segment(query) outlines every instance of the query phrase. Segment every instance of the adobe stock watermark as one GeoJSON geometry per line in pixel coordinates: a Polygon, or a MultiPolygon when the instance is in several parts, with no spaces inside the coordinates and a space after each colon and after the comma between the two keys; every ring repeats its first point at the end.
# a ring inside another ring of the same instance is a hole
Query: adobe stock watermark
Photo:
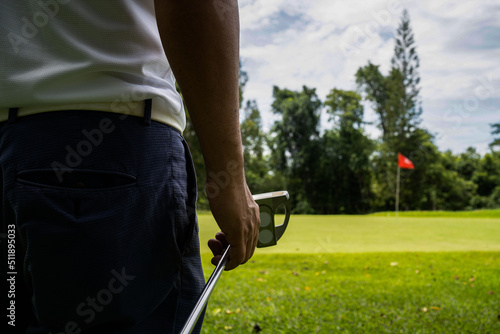
{"type": "Polygon", "coordinates": [[[119,98],[117,98],[111,103],[110,110],[115,113],[123,113],[122,117],[119,119],[125,119],[132,110],[136,110],[144,100],[146,95],[144,91],[135,90],[128,93],[122,93],[119,98]]]}
{"type": "Polygon", "coordinates": [[[397,0],[388,0],[385,9],[370,13],[373,19],[370,21],[362,25],[354,26],[351,30],[350,34],[343,39],[339,45],[339,47],[346,58],[349,58],[353,55],[359,55],[363,49],[368,48],[373,41],[375,36],[377,36],[377,29],[381,27],[392,25],[394,16],[399,16],[402,10],[401,1],[397,0]]]}
{"type": "Polygon", "coordinates": [[[98,291],[95,296],[89,296],[83,301],[76,306],[75,313],[82,319],[69,321],[65,324],[64,331],[56,333],[50,332],[48,334],[78,334],[82,332],[81,325],[84,324],[89,324],[97,318],[97,314],[103,311],[107,305],[111,303],[116,295],[122,292],[136,276],[129,275],[125,272],[125,268],[121,268],[121,273],[114,269],[110,271],[113,276],[109,281],[106,287],[98,291]]]}
{"type": "Polygon", "coordinates": [[[479,109],[481,102],[494,97],[498,90],[498,87],[495,87],[493,74],[491,74],[477,78],[478,83],[472,91],[472,94],[466,97],[459,102],[452,105],[452,107],[446,109],[443,115],[443,121],[447,123],[453,123],[454,125],[450,128],[446,128],[444,135],[441,139],[445,140],[449,135],[450,130],[454,132],[462,125],[464,120],[470,117],[472,113],[477,112],[479,109]]]}
{"type": "Polygon", "coordinates": [[[212,171],[208,173],[207,178],[211,178],[215,183],[207,183],[205,187],[205,191],[208,198],[213,198],[219,195],[220,190],[228,186],[232,177],[238,175],[241,171],[240,165],[236,161],[230,160],[226,165],[226,169],[216,173],[212,171]]]}
{"type": "MultiPolygon", "coordinates": [[[[495,82],[493,75],[491,74],[486,76],[477,78],[478,83],[472,90],[472,94],[463,98],[460,102],[456,103],[451,107],[446,109],[442,117],[444,122],[454,124],[450,127],[444,128],[441,140],[445,140],[458,130],[466,119],[471,117],[473,113],[478,111],[482,101],[489,99],[494,97],[498,90],[495,86],[494,82],[495,82]]],[[[407,156],[413,163],[417,170],[420,166],[424,166],[428,164],[427,158],[430,156],[429,147],[423,147],[422,149],[412,152],[407,156]]],[[[392,191],[395,191],[395,178],[396,172],[391,171],[386,173],[387,183],[392,191]]],[[[401,181],[409,177],[414,173],[415,169],[401,169],[401,181]]]]}
{"type": "Polygon", "coordinates": [[[5,263],[7,266],[7,271],[6,273],[8,278],[6,279],[8,287],[7,294],[8,303],[7,312],[7,323],[9,326],[16,327],[16,287],[17,275],[16,252],[16,225],[10,223],[7,227],[6,241],[7,245],[7,260],[5,263]]]}
{"type": "MultiPolygon", "coordinates": [[[[63,182],[63,175],[66,173],[71,173],[74,169],[79,167],[82,163],[83,159],[91,155],[95,148],[99,147],[104,141],[106,135],[113,133],[118,125],[113,123],[110,118],[104,117],[99,122],[95,128],[89,130],[85,129],[81,131],[83,138],[75,146],[65,145],[66,154],[64,162],[55,160],[51,164],[52,169],[55,173],[59,182],[63,182]]],[[[122,121],[126,119],[131,110],[137,110],[141,105],[145,97],[145,93],[137,89],[127,93],[124,92],[110,104],[110,109],[113,113],[122,114],[117,118],[122,121]]]]}
{"type": "Polygon", "coordinates": [[[317,256],[321,256],[324,254],[333,254],[339,251],[339,250],[337,246],[335,246],[335,241],[333,240],[331,234],[327,236],[317,237],[316,240],[316,246],[313,253],[317,255],[317,256]]]}
{"type": "Polygon", "coordinates": [[[67,152],[65,160],[65,164],[58,161],[53,161],[51,166],[57,177],[59,182],[63,183],[63,175],[66,173],[70,173],[82,163],[83,159],[88,156],[93,152],[94,148],[100,146],[104,140],[104,135],[112,133],[116,128],[111,119],[107,118],[104,118],[100,120],[98,127],[91,130],[82,130],[82,134],[85,139],[82,139],[74,148],[67,144],[65,148],[67,152]]]}
{"type": "Polygon", "coordinates": [[[215,1],[211,0],[213,1],[213,5],[220,20],[224,22],[226,13],[231,12],[238,9],[237,1],[226,1],[228,0],[222,1],[215,1]]]}
{"type": "Polygon", "coordinates": [[[43,1],[41,0],[36,2],[40,9],[34,13],[31,17],[24,16],[20,19],[22,23],[21,29],[16,33],[12,31],[8,33],[8,38],[15,53],[19,53],[21,46],[29,44],[29,41],[37,36],[42,29],[49,24],[50,20],[58,14],[60,9],[60,5],[65,5],[73,0],[47,0],[43,1]]]}

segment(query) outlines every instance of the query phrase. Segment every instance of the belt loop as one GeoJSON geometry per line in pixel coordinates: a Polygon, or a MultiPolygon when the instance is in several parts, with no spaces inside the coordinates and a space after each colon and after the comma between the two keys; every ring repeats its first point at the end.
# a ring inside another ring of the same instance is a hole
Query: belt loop
{"type": "Polygon", "coordinates": [[[17,119],[18,113],[19,108],[9,108],[8,123],[10,124],[15,123],[17,119]]]}
{"type": "Polygon", "coordinates": [[[145,100],[144,114],[144,118],[143,121],[144,125],[149,126],[151,123],[152,104],[152,99],[149,99],[145,100]]]}

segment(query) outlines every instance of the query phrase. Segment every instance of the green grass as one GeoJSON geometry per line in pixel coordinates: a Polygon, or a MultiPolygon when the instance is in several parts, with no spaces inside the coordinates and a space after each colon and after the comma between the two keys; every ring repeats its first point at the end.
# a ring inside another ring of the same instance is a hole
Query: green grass
{"type": "MultiPolygon", "coordinates": [[[[256,255],[253,261],[237,270],[224,273],[210,300],[202,333],[232,332],[237,333],[252,333],[256,326],[261,329],[261,333],[500,333],[500,252],[467,252],[463,253],[401,253],[270,255],[256,255]]],[[[209,258],[207,253],[204,257],[205,264],[209,258]]]]}
{"type": "MultiPolygon", "coordinates": [[[[397,214],[401,217],[435,217],[458,218],[495,218],[500,219],[500,209],[494,209],[490,210],[482,210],[460,211],[406,211],[400,212],[397,214]]],[[[377,213],[369,214],[372,216],[395,217],[395,212],[379,212],[377,213]]]]}
{"type": "MultiPolygon", "coordinates": [[[[500,219],[444,218],[421,218],[401,217],[397,219],[393,217],[359,216],[339,216],[293,215],[291,219],[287,230],[277,246],[258,250],[258,254],[287,253],[301,254],[306,253],[352,253],[375,252],[417,252],[468,251],[500,251],[500,219]]],[[[202,245],[202,252],[209,252],[206,242],[219,230],[211,215],[199,215],[200,231],[200,238],[202,245]]]]}
{"type": "MultiPolygon", "coordinates": [[[[260,328],[260,333],[500,333],[500,219],[441,217],[404,217],[350,216],[309,216],[297,215],[292,217],[287,231],[277,246],[257,250],[251,261],[235,270],[223,274],[210,300],[202,333],[251,333],[260,328]]],[[[207,279],[213,270],[206,242],[218,229],[211,216],[201,214],[199,218],[202,247],[202,258],[207,279]]]]}

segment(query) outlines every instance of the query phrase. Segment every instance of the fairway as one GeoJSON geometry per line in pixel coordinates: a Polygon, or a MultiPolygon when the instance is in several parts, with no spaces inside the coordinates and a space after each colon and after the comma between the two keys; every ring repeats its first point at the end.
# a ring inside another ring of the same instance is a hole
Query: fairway
{"type": "MultiPolygon", "coordinates": [[[[224,273],[209,302],[202,333],[232,332],[237,333],[405,333],[500,333],[500,252],[403,253],[306,254],[256,255],[251,262],[234,271],[224,273]]],[[[205,253],[204,264],[208,265],[209,256],[205,253]]]]}
{"type": "MultiPolygon", "coordinates": [[[[287,231],[279,242],[278,246],[256,250],[257,254],[290,253],[294,254],[309,253],[353,253],[376,252],[426,252],[471,251],[500,251],[500,218],[494,219],[486,218],[400,217],[356,216],[327,216],[305,215],[292,215],[287,231]]],[[[211,215],[203,214],[198,217],[199,221],[202,252],[210,252],[206,244],[208,239],[213,237],[219,229],[211,215]]]]}
{"type": "MultiPolygon", "coordinates": [[[[277,246],[264,249],[257,249],[250,262],[233,271],[224,273],[208,304],[202,333],[428,333],[500,333],[500,219],[476,218],[408,217],[346,216],[320,216],[294,215],[285,234],[277,246]]],[[[207,279],[214,267],[210,263],[211,254],[205,242],[219,230],[211,215],[203,214],[199,216],[204,271],[207,279]]]]}
{"type": "MultiPolygon", "coordinates": [[[[457,218],[493,218],[500,219],[500,209],[492,210],[486,210],[482,210],[462,211],[407,211],[399,212],[400,217],[434,217],[457,218]]],[[[395,212],[378,212],[371,214],[371,216],[390,217],[395,217],[395,212]]]]}

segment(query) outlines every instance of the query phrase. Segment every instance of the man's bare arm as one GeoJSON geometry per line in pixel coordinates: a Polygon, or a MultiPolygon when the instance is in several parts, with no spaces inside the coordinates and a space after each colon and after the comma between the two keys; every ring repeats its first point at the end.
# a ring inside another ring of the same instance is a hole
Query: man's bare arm
{"type": "Polygon", "coordinates": [[[206,188],[212,213],[231,247],[230,258],[225,270],[230,270],[247,261],[253,254],[257,241],[260,222],[258,205],[254,202],[245,180],[238,109],[239,109],[238,79],[239,61],[239,17],[237,0],[154,0],[158,25],[164,49],[184,98],[200,143],[206,166],[207,178],[206,188]],[[224,175],[228,180],[216,182],[218,176],[224,175]]]}

